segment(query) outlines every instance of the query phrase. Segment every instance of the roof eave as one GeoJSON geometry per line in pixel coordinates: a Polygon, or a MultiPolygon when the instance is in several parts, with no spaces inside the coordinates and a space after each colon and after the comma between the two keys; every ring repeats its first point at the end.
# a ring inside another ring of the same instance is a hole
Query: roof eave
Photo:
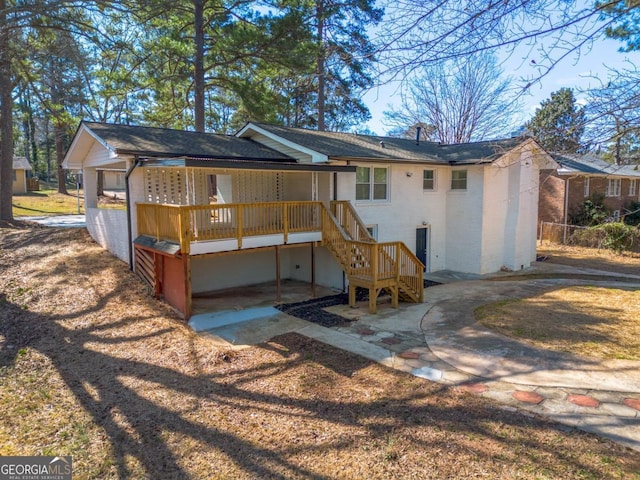
{"type": "Polygon", "coordinates": [[[329,161],[355,162],[372,163],[391,163],[404,164],[423,165],[446,166],[450,163],[443,159],[427,159],[423,160],[415,159],[402,159],[387,157],[388,158],[366,157],[338,156],[329,156],[329,161]]]}
{"type": "Polygon", "coordinates": [[[328,172],[355,172],[355,166],[348,166],[325,164],[304,164],[292,162],[263,161],[214,158],[190,158],[186,157],[176,158],[157,158],[143,159],[143,163],[148,166],[171,167],[180,167],[229,169],[246,170],[287,171],[305,171],[328,172]]]}
{"type": "Polygon", "coordinates": [[[227,155],[221,155],[195,154],[192,152],[164,152],[140,150],[122,149],[116,149],[115,152],[119,155],[129,155],[137,157],[158,158],[194,158],[218,160],[244,161],[273,162],[290,162],[293,160],[288,157],[275,158],[261,157],[251,157],[249,160],[247,157],[227,155]]]}
{"type": "Polygon", "coordinates": [[[282,145],[310,156],[312,163],[324,163],[329,161],[329,155],[309,148],[287,139],[250,122],[249,121],[241,130],[236,133],[236,136],[242,138],[251,138],[250,131],[263,135],[270,139],[282,144],[282,145]]]}

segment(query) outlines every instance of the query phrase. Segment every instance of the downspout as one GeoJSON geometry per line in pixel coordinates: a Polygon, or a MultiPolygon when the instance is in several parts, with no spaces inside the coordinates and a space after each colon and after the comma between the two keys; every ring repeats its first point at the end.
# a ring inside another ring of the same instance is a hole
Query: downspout
{"type": "Polygon", "coordinates": [[[127,171],[125,175],[126,203],[127,217],[128,240],[129,262],[129,269],[133,271],[133,256],[132,241],[133,243],[132,234],[131,206],[129,178],[133,171],[136,167],[141,165],[142,161],[136,156],[133,164],[127,171]]]}
{"type": "Polygon", "coordinates": [[[333,200],[336,201],[338,200],[337,195],[337,188],[338,184],[337,177],[337,172],[333,172],[333,200]]]}

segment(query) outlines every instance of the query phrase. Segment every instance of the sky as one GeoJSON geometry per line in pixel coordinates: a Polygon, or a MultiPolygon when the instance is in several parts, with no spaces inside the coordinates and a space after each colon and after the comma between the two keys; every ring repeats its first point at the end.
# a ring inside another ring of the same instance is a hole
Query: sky
{"type": "MultiPolygon", "coordinates": [[[[584,101],[584,96],[577,90],[600,86],[599,82],[592,77],[595,75],[604,80],[607,76],[608,68],[629,68],[631,61],[640,68],[640,52],[628,52],[622,53],[618,51],[623,44],[619,41],[608,39],[603,39],[594,43],[593,48],[589,51],[585,51],[579,58],[573,57],[567,58],[556,66],[551,72],[530,88],[527,94],[522,96],[522,105],[521,114],[516,123],[520,125],[531,118],[542,101],[549,98],[551,93],[565,87],[573,88],[577,99],[579,103],[584,101]]],[[[383,85],[370,91],[364,96],[364,101],[370,111],[372,119],[366,124],[370,131],[379,135],[385,135],[390,127],[383,125],[383,111],[389,111],[391,105],[399,106],[400,101],[399,88],[398,84],[383,85]]],[[[513,54],[510,58],[504,60],[502,66],[505,76],[512,76],[516,85],[519,79],[531,75],[537,67],[531,63],[530,59],[524,59],[513,54]]],[[[506,132],[504,136],[508,136],[511,132],[506,132]]]]}

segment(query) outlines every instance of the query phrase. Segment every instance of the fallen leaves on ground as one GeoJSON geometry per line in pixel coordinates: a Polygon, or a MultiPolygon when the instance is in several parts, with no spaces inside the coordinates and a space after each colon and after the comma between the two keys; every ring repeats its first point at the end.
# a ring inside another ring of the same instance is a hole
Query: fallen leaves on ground
{"type": "Polygon", "coordinates": [[[633,478],[640,469],[640,455],[611,442],[506,408],[479,397],[404,374],[295,334],[281,336],[254,348],[231,352],[216,347],[206,338],[195,334],[163,304],[153,299],[128,267],[93,243],[83,230],[33,228],[16,222],[0,231],[0,455],[73,455],[75,478],[196,478],[343,478],[347,479],[428,478],[633,478]]]}

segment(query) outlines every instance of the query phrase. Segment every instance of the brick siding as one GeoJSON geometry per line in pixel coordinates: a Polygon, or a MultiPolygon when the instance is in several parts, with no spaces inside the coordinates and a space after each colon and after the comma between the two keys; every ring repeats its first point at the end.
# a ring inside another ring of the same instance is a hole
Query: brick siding
{"type": "MultiPolygon", "coordinates": [[[[540,189],[538,222],[545,222],[564,223],[565,178],[558,176],[557,172],[548,170],[540,172],[540,189]]],[[[577,177],[568,177],[569,192],[568,201],[568,210],[569,214],[580,210],[586,199],[596,194],[605,195],[608,179],[607,177],[589,177],[589,196],[584,197],[585,177],[579,176],[577,177]]],[[[622,215],[624,210],[631,202],[640,201],[640,178],[636,180],[636,193],[632,196],[628,196],[631,179],[622,178],[621,183],[620,196],[612,197],[604,197],[604,204],[608,211],[620,210],[622,215]]]]}

